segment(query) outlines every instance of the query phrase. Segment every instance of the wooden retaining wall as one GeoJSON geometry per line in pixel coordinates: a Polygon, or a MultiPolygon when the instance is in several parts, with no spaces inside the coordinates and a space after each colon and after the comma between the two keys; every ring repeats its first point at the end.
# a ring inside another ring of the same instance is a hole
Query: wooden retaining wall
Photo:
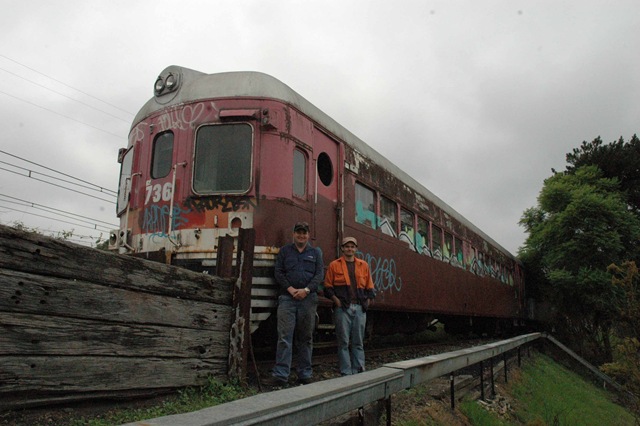
{"type": "Polygon", "coordinates": [[[227,378],[229,353],[229,333],[232,321],[232,289],[235,279],[224,279],[158,263],[89,248],[0,225],[0,410],[107,397],[122,398],[152,394],[179,387],[203,384],[209,375],[227,378]]]}

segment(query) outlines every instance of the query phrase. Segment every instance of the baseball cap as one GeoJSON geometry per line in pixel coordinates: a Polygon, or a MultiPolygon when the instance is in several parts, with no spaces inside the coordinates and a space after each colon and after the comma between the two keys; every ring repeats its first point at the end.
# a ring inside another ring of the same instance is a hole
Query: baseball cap
{"type": "Polygon", "coordinates": [[[293,230],[294,232],[300,230],[304,230],[308,232],[309,232],[309,224],[306,222],[297,222],[294,227],[293,230]]]}
{"type": "Polygon", "coordinates": [[[352,237],[345,237],[342,241],[341,246],[343,246],[348,243],[350,242],[354,244],[356,246],[358,245],[357,242],[356,238],[352,237]]]}

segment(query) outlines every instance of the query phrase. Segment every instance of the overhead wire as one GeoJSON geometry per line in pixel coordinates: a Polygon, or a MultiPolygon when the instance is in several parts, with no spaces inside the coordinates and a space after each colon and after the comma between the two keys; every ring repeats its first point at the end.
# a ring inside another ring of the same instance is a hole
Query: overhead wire
{"type": "Polygon", "coordinates": [[[21,210],[10,207],[4,206],[0,206],[0,207],[11,210],[17,212],[27,214],[46,219],[53,220],[59,222],[73,225],[87,229],[95,230],[105,232],[111,232],[107,227],[102,225],[94,224],[94,227],[91,227],[73,222],[71,222],[60,219],[50,217],[31,212],[21,210]],[[100,227],[105,229],[99,229],[100,227]]]}
{"type": "MultiPolygon", "coordinates": [[[[19,175],[25,177],[57,187],[73,192],[93,198],[112,204],[116,204],[116,202],[108,200],[89,194],[60,185],[35,177],[31,175],[25,175],[13,170],[5,169],[7,168],[0,167],[0,170],[2,170],[19,175]]],[[[36,173],[40,174],[41,173],[35,172],[31,173],[36,173]]]]}
{"type": "Polygon", "coordinates": [[[112,223],[74,213],[25,200],[15,197],[4,194],[0,194],[0,196],[9,199],[5,200],[0,199],[2,201],[7,202],[25,207],[29,207],[55,214],[72,219],[77,220],[88,223],[100,222],[101,223],[113,227],[117,227],[117,225],[112,223]],[[82,219],[75,219],[80,218],[82,219]]]}
{"type": "Polygon", "coordinates": [[[47,90],[71,100],[92,109],[105,114],[129,124],[129,121],[111,113],[95,107],[89,104],[77,99],[71,97],[46,86],[26,78],[17,74],[13,72],[0,67],[0,71],[1,70],[16,77],[47,90]]]}
{"type": "Polygon", "coordinates": [[[68,119],[87,126],[120,139],[122,138],[122,136],[108,131],[92,125],[82,121],[66,115],[57,112],[50,109],[21,98],[10,94],[0,90],[0,93],[13,98],[20,101],[31,105],[68,119]]]}
{"type": "MultiPolygon", "coordinates": [[[[5,161],[0,162],[10,168],[0,167],[1,170],[25,177],[53,186],[111,204],[116,204],[114,200],[104,199],[117,196],[117,192],[76,177],[1,150],[0,153],[71,179],[65,179],[5,161]],[[77,189],[95,191],[103,195],[99,197],[77,189]]],[[[9,196],[0,194],[6,200],[0,200],[6,202],[20,206],[42,211],[58,217],[46,216],[29,211],[19,210],[12,207],[2,206],[3,208],[26,214],[101,232],[108,232],[117,225],[40,204],[9,196]],[[62,218],[69,219],[75,222],[61,219],[62,218]]],[[[1,57],[17,64],[60,84],[129,115],[133,116],[134,114],[119,107],[76,88],[17,61],[4,55],[0,54],[1,57]]],[[[37,104],[0,90],[0,93],[20,101],[87,126],[99,131],[121,139],[122,136],[37,104]]],[[[122,121],[127,121],[122,118],[101,109],[52,89],[1,67],[1,70],[42,88],[122,121]]],[[[99,239],[101,237],[86,237],[99,239]]]]}
{"type": "MultiPolygon", "coordinates": [[[[62,219],[38,214],[31,212],[18,209],[0,204],[0,209],[2,209],[27,214],[38,217],[74,226],[71,230],[60,230],[48,228],[49,229],[44,230],[37,227],[32,229],[33,231],[56,238],[61,238],[67,241],[77,242],[87,244],[87,240],[91,240],[90,245],[93,246],[99,242],[107,240],[109,237],[110,230],[105,226],[94,224],[94,226],[87,226],[79,223],[67,221],[62,219]],[[98,235],[88,235],[76,233],[75,227],[97,232],[98,232],[98,235]],[[83,239],[83,240],[72,239],[71,236],[83,239]]],[[[20,221],[14,221],[14,224],[21,223],[20,221]]]]}
{"type": "Polygon", "coordinates": [[[4,55],[0,54],[0,57],[4,58],[19,65],[54,81],[62,85],[72,89],[102,103],[110,106],[129,115],[134,116],[135,114],[125,110],[113,104],[96,97],[88,93],[67,84],[61,81],[39,71],[4,55]]]}
{"type": "MultiPolygon", "coordinates": [[[[38,214],[32,211],[27,211],[0,204],[0,208],[49,220],[99,232],[99,236],[81,236],[97,241],[104,240],[103,233],[109,233],[110,229],[117,228],[117,225],[107,222],[30,201],[0,193],[1,201],[18,205],[24,207],[30,207],[59,217],[38,214]],[[62,219],[70,219],[71,221],[62,219]]],[[[117,195],[116,191],[111,190],[52,168],[0,150],[0,153],[69,178],[65,179],[2,161],[0,163],[29,173],[25,175],[2,167],[0,169],[34,179],[41,182],[58,187],[108,203],[115,204],[115,202],[99,197],[42,179],[32,176],[35,174],[90,190],[99,192],[104,195],[113,197],[117,195]],[[76,180],[76,182],[68,179],[76,180]]],[[[66,237],[64,239],[68,241],[71,240],[66,237]]],[[[70,231],[59,231],[65,233],[70,231]]],[[[70,235],[74,235],[73,230],[70,235]]]]}
{"type": "Polygon", "coordinates": [[[75,229],[69,230],[63,230],[48,228],[46,230],[42,230],[37,228],[33,228],[25,227],[22,224],[24,230],[29,231],[33,231],[44,234],[49,235],[55,238],[59,238],[61,236],[65,241],[70,241],[69,237],[71,236],[76,237],[83,240],[91,240],[98,241],[107,240],[108,236],[103,238],[103,231],[98,231],[100,235],[86,235],[77,233],[75,229]]]}
{"type": "Polygon", "coordinates": [[[100,188],[101,192],[106,191],[115,194],[118,192],[104,188],[99,185],[95,184],[60,171],[54,169],[47,166],[42,165],[7,152],[0,149],[0,153],[16,158],[20,160],[37,166],[42,168],[62,175],[79,181],[95,187],[100,188]]]}

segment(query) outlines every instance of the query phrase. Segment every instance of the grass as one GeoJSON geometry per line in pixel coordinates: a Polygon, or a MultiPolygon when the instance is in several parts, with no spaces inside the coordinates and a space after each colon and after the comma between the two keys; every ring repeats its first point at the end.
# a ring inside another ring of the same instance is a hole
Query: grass
{"type": "Polygon", "coordinates": [[[508,420],[482,408],[476,401],[466,401],[461,404],[461,410],[473,425],[504,425],[513,424],[536,425],[636,425],[636,420],[631,413],[613,402],[612,395],[545,356],[538,354],[531,361],[523,365],[521,373],[514,378],[505,389],[514,403],[508,420]]]}
{"type": "Polygon", "coordinates": [[[466,416],[471,424],[475,426],[500,426],[513,424],[501,418],[480,406],[476,401],[467,400],[462,403],[461,410],[466,416]]]}
{"type": "Polygon", "coordinates": [[[224,384],[210,377],[207,384],[197,388],[187,388],[179,392],[176,398],[167,398],[163,403],[151,407],[110,411],[98,418],[79,418],[71,420],[67,425],[71,426],[106,426],[117,425],[169,415],[194,411],[242,398],[252,395],[252,391],[243,388],[239,385],[234,383],[224,384]]]}

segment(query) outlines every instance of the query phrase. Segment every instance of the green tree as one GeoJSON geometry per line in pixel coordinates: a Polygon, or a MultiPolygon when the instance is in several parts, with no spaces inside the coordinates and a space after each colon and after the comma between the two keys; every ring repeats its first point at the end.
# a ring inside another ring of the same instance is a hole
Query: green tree
{"type": "Polygon", "coordinates": [[[621,327],[620,334],[636,338],[640,336],[640,274],[636,265],[635,261],[626,261],[619,266],[615,264],[611,264],[608,269],[612,276],[612,284],[623,291],[624,295],[618,306],[620,317],[621,327]]]}
{"type": "MultiPolygon", "coordinates": [[[[619,306],[620,324],[617,328],[618,334],[622,337],[614,349],[613,356],[613,362],[602,365],[601,369],[625,386],[627,390],[640,397],[640,342],[638,338],[640,334],[640,275],[635,261],[628,261],[619,266],[615,264],[610,265],[608,269],[612,276],[612,285],[621,289],[624,295],[619,306]]],[[[640,413],[640,407],[636,399],[634,409],[636,413],[640,413]]]]}
{"type": "Polygon", "coordinates": [[[599,136],[591,142],[583,141],[580,148],[574,148],[572,152],[566,155],[567,165],[566,169],[568,173],[573,173],[579,168],[586,165],[594,165],[601,169],[604,177],[618,179],[620,183],[620,189],[626,194],[629,204],[636,214],[640,214],[640,139],[634,134],[628,143],[622,138],[605,145],[599,136]]]}
{"type": "Polygon", "coordinates": [[[617,308],[621,295],[620,289],[611,285],[611,278],[607,271],[609,265],[633,258],[640,233],[640,219],[629,210],[626,197],[620,190],[617,179],[604,177],[602,171],[594,166],[582,166],[569,173],[556,173],[546,180],[538,198],[538,206],[525,210],[520,223],[529,234],[519,254],[524,263],[537,272],[532,275],[544,299],[552,305],[557,315],[555,322],[556,330],[567,340],[572,340],[577,350],[598,364],[611,360],[612,351],[609,336],[617,314],[617,308]]]}

